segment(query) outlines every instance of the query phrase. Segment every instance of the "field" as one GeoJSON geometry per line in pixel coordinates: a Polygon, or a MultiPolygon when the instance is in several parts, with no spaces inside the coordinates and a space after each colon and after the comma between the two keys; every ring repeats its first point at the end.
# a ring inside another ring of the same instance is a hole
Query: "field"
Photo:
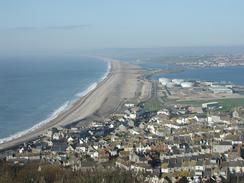
{"type": "Polygon", "coordinates": [[[222,110],[227,111],[229,111],[236,107],[244,106],[244,98],[228,98],[230,99],[225,99],[209,100],[201,100],[185,101],[181,101],[177,103],[184,104],[194,106],[200,106],[204,103],[211,102],[219,102],[220,105],[224,107],[223,108],[222,110]]]}
{"type": "Polygon", "coordinates": [[[159,110],[163,107],[162,102],[161,104],[158,100],[154,99],[151,99],[147,101],[144,103],[144,108],[146,112],[158,111],[159,110]]]}

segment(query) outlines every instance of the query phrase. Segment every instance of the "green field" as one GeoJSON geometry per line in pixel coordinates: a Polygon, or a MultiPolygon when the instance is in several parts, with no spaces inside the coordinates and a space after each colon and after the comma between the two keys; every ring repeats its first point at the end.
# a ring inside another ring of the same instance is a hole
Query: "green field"
{"type": "Polygon", "coordinates": [[[163,106],[158,100],[154,99],[149,99],[151,100],[147,100],[144,104],[144,108],[146,112],[149,112],[156,111],[160,110],[163,106]]]}
{"type": "Polygon", "coordinates": [[[232,109],[236,107],[244,106],[244,98],[235,98],[231,99],[225,99],[209,100],[199,100],[185,101],[181,101],[177,103],[184,104],[194,106],[200,106],[204,103],[211,102],[219,102],[220,105],[224,107],[223,108],[222,110],[226,111],[230,111],[232,109]]]}

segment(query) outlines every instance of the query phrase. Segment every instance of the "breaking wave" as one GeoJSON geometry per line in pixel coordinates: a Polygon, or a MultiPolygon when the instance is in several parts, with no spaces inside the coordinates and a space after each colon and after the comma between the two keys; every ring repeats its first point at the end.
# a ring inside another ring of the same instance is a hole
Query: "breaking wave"
{"type": "Polygon", "coordinates": [[[106,79],[109,74],[111,70],[111,64],[108,60],[107,63],[108,64],[106,73],[97,81],[99,82],[92,83],[88,88],[81,92],[76,94],[73,100],[67,101],[61,106],[52,113],[44,120],[35,125],[30,128],[16,133],[8,137],[0,139],[0,144],[16,139],[29,133],[34,131],[39,128],[58,117],[61,113],[66,111],[71,108],[74,103],[82,97],[86,95],[95,89],[99,83],[106,79]]]}

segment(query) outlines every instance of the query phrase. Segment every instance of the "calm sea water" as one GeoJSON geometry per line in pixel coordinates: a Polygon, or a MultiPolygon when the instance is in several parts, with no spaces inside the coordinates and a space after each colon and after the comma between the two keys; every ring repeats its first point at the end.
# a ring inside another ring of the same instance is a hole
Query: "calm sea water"
{"type": "Polygon", "coordinates": [[[228,82],[235,84],[242,85],[244,85],[244,67],[224,67],[220,68],[211,68],[197,69],[193,69],[185,70],[184,72],[180,72],[176,73],[168,74],[163,75],[163,77],[174,78],[186,79],[190,79],[206,81],[228,82]]]}
{"type": "Polygon", "coordinates": [[[5,138],[24,130],[30,128],[48,118],[64,109],[70,101],[72,101],[82,95],[87,88],[100,80],[106,74],[109,65],[105,62],[97,59],[85,57],[42,57],[44,58],[26,57],[20,58],[0,58],[0,139],[5,138]]]}

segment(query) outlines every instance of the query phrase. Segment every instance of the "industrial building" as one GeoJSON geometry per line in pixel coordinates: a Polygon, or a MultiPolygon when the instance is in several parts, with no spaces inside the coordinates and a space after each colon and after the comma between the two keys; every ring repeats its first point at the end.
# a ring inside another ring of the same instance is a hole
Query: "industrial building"
{"type": "Polygon", "coordinates": [[[213,109],[221,107],[220,106],[218,102],[210,102],[206,103],[203,103],[202,106],[203,109],[213,109]]]}
{"type": "Polygon", "coordinates": [[[214,94],[223,93],[227,93],[232,94],[233,93],[232,89],[228,88],[224,86],[211,86],[213,87],[209,87],[209,90],[213,92],[214,94]]]}
{"type": "Polygon", "coordinates": [[[181,85],[182,88],[189,88],[193,87],[194,83],[192,82],[182,82],[181,85]]]}
{"type": "Polygon", "coordinates": [[[167,78],[159,78],[159,81],[161,85],[166,86],[170,81],[171,83],[171,80],[167,78]]]}

